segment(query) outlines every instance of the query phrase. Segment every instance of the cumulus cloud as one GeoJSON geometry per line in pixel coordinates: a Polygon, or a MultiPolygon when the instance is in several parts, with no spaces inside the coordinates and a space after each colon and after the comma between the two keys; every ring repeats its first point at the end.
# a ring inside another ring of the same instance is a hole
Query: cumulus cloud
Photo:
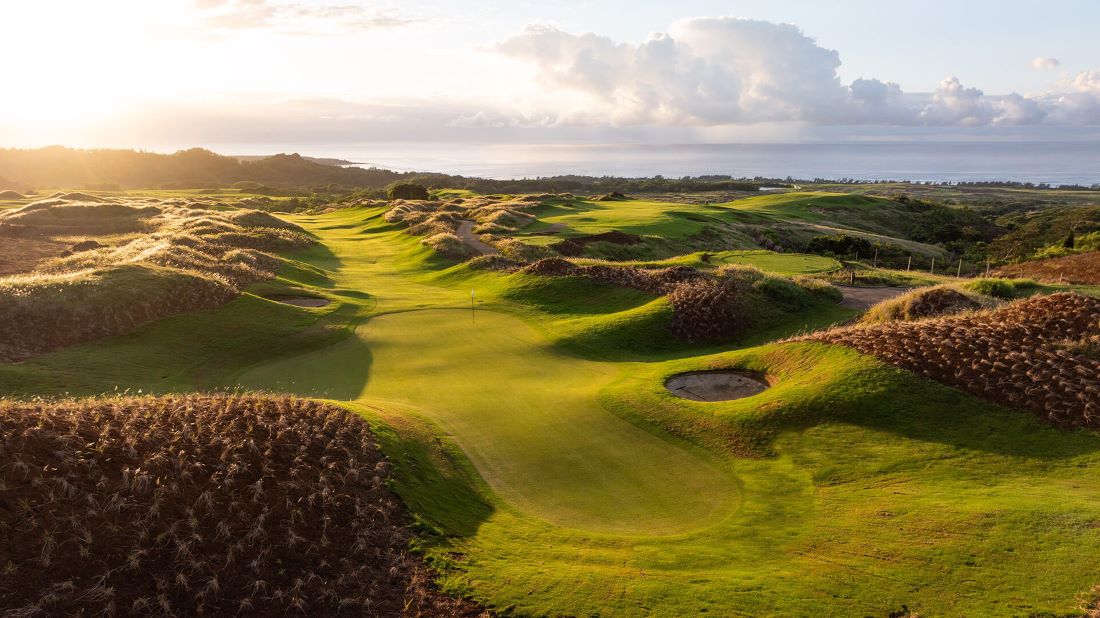
{"type": "Polygon", "coordinates": [[[997,115],[992,102],[986,98],[982,90],[964,87],[958,78],[951,77],[944,80],[932,97],[932,101],[919,113],[925,124],[940,125],[979,126],[991,123],[997,115]]]}
{"type": "Polygon", "coordinates": [[[1059,60],[1055,58],[1042,56],[1037,56],[1032,61],[1032,67],[1038,70],[1056,70],[1061,64],[1059,60]]]}
{"type": "MultiPolygon", "coordinates": [[[[583,112],[558,108],[559,118],[597,119],[619,125],[713,126],[770,122],[794,122],[818,125],[861,124],[971,127],[1034,124],[1048,122],[1093,123],[1100,114],[1100,72],[1080,73],[1061,91],[1028,96],[1017,94],[989,95],[950,76],[933,93],[904,93],[897,83],[864,77],[845,85],[839,77],[840,57],[837,51],[824,48],[793,25],[726,17],[688,19],[674,23],[667,33],[655,33],[642,43],[623,43],[595,34],[573,34],[548,26],[532,26],[495,46],[497,52],[532,65],[538,80],[551,92],[560,88],[588,96],[583,112]]],[[[1056,68],[1057,59],[1041,57],[1032,62],[1038,68],[1056,68]]]]}
{"type": "Polygon", "coordinates": [[[577,90],[608,103],[617,122],[672,122],[707,125],[746,121],[782,120],[820,116],[848,94],[835,73],[840,64],[838,52],[821,48],[793,26],[730,18],[688,19],[674,24],[669,34],[655,34],[639,45],[619,43],[594,34],[575,35],[547,26],[534,26],[496,46],[502,54],[534,63],[545,85],[577,90]]]}

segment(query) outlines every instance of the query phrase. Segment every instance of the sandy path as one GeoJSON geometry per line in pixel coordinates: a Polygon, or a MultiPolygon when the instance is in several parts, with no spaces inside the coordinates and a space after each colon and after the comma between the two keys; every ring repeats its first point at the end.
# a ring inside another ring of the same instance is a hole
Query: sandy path
{"type": "Polygon", "coordinates": [[[864,310],[882,301],[890,299],[909,291],[909,288],[883,286],[879,287],[858,287],[837,285],[843,295],[843,300],[840,304],[845,307],[858,310],[864,310]]]}
{"type": "Polygon", "coordinates": [[[462,220],[456,233],[465,243],[481,255],[495,255],[500,253],[497,249],[481,241],[473,231],[475,225],[474,221],[462,220]]]}

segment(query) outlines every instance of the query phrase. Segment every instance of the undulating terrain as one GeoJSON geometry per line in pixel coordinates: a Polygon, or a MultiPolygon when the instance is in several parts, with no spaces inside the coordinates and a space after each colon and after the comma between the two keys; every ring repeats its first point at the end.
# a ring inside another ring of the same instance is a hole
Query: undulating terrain
{"type": "MultiPolygon", "coordinates": [[[[1100,289],[1087,264],[1097,251],[1073,204],[1035,206],[1048,215],[978,200],[968,191],[898,186],[801,186],[761,192],[750,186],[631,195],[564,188],[502,194],[437,183],[430,192],[406,185],[391,197],[357,190],[308,198],[242,186],[231,189],[136,189],[5,196],[0,207],[0,446],[0,569],[0,607],[12,615],[168,613],[361,615],[674,616],[1077,616],[1100,610],[1100,433],[1100,289]],[[680,397],[668,380],[683,375],[736,375],[756,387],[727,397],[680,397]],[[1027,222],[1038,215],[1069,222],[1066,232],[1027,222]]],[[[272,161],[218,162],[218,171],[267,175],[272,161]]],[[[261,180],[229,175],[208,182],[261,180]]]]}

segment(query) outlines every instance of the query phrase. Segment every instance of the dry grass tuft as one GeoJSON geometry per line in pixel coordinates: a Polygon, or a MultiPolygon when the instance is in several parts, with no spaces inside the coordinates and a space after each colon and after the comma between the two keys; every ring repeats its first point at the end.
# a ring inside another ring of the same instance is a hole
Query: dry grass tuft
{"type": "Polygon", "coordinates": [[[891,322],[875,325],[838,328],[810,335],[801,339],[844,345],[978,396],[1007,405],[1032,411],[1053,424],[1069,427],[1100,427],[1100,360],[1085,353],[1100,338],[1100,300],[1072,293],[1060,293],[1021,300],[997,309],[915,322],[891,322]]]}
{"type": "Polygon", "coordinates": [[[470,604],[441,596],[430,584],[431,574],[420,559],[409,553],[409,517],[386,485],[389,470],[364,420],[334,405],[282,397],[190,395],[49,402],[0,401],[0,557],[0,605],[8,616],[83,615],[282,615],[473,616],[480,610],[470,604]]]}
{"type": "Polygon", "coordinates": [[[984,306],[991,306],[990,299],[981,299],[976,295],[968,295],[952,287],[945,285],[941,286],[919,288],[901,295],[876,304],[861,316],[860,321],[866,323],[874,323],[904,320],[913,320],[954,314],[978,309],[984,306]],[[979,300],[986,300],[985,305],[979,300]]]}

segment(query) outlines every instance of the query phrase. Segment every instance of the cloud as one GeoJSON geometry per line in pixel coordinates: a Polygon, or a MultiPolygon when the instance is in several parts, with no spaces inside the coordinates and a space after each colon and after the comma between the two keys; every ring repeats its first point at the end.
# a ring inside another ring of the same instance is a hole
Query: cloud
{"type": "Polygon", "coordinates": [[[987,99],[982,91],[975,88],[965,88],[957,77],[949,77],[943,81],[932,97],[932,101],[920,111],[920,115],[925,124],[937,125],[978,126],[990,124],[997,116],[993,103],[987,99]]]}
{"type": "Polygon", "coordinates": [[[224,30],[277,29],[291,34],[323,35],[338,32],[352,32],[373,29],[405,26],[420,20],[369,8],[361,4],[321,4],[301,2],[270,0],[195,0],[193,5],[198,12],[203,27],[224,30]]]}
{"type": "MultiPolygon", "coordinates": [[[[1053,122],[1094,124],[1100,116],[1100,71],[1081,73],[1057,92],[1026,96],[1018,94],[989,95],[950,76],[932,93],[905,93],[896,83],[865,77],[844,85],[839,77],[840,53],[821,46],[793,25],[727,17],[689,18],[673,24],[667,33],[655,33],[641,43],[622,43],[597,34],[573,34],[548,26],[533,26],[497,44],[496,52],[533,66],[536,78],[549,93],[563,89],[587,96],[585,104],[555,109],[562,123],[581,118],[586,122],[631,125],[713,126],[775,122],[792,122],[818,126],[874,124],[897,126],[977,127],[1002,125],[1013,126],[1053,122]]],[[[1038,68],[1056,68],[1057,59],[1041,57],[1032,62],[1038,68]]]]}
{"type": "Polygon", "coordinates": [[[1055,58],[1042,56],[1036,56],[1031,62],[1034,69],[1041,70],[1056,70],[1061,64],[1059,60],[1055,58]]]}
{"type": "Polygon", "coordinates": [[[668,122],[705,125],[747,121],[802,119],[826,115],[827,109],[847,97],[847,90],[835,75],[840,63],[838,52],[821,48],[794,26],[731,18],[701,18],[676,22],[668,34],[655,34],[639,45],[619,43],[595,34],[574,35],[546,26],[534,26],[496,46],[498,51],[508,56],[533,63],[538,68],[540,80],[549,88],[566,88],[582,92],[607,103],[616,123],[668,122]]]}

